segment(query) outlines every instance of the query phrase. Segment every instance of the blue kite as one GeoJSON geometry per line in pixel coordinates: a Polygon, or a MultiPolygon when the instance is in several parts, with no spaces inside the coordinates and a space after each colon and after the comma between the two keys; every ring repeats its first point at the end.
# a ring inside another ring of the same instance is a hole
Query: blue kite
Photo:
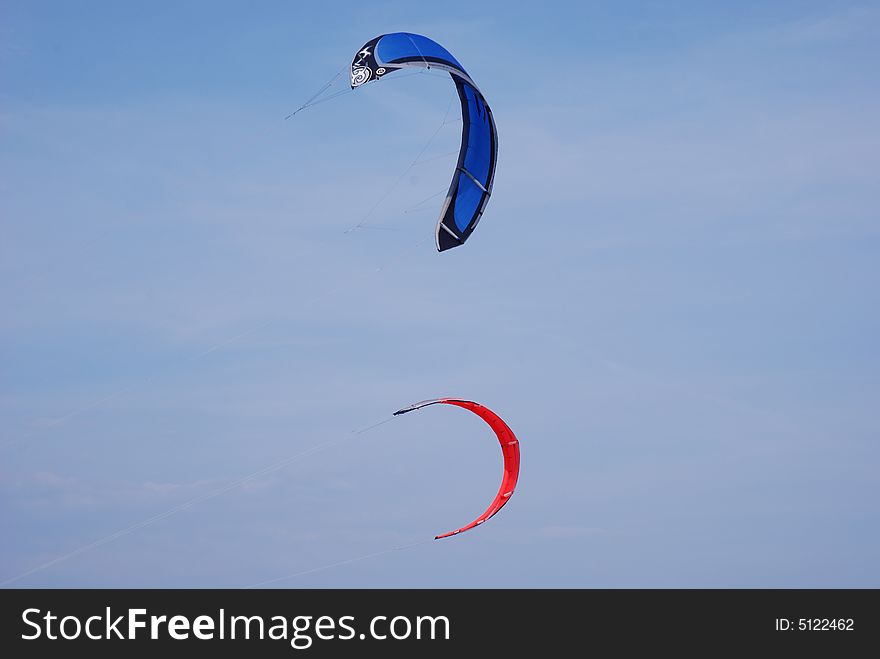
{"type": "Polygon", "coordinates": [[[464,244],[475,228],[491,195],[497,157],[497,132],[492,113],[481,92],[459,62],[441,45],[422,35],[400,32],[378,36],[366,43],[353,58],[350,71],[352,89],[374,80],[378,80],[394,71],[410,67],[445,70],[453,79],[461,102],[463,126],[462,141],[457,166],[436,226],[436,245],[439,252],[464,244]]]}

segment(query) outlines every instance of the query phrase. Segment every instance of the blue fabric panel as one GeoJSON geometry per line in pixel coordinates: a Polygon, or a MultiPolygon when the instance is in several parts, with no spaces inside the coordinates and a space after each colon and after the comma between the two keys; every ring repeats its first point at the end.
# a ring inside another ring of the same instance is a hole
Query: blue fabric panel
{"type": "Polygon", "coordinates": [[[459,173],[459,182],[454,203],[454,218],[455,224],[461,234],[467,229],[468,225],[482,202],[484,192],[465,174],[459,173]]]}
{"type": "Polygon", "coordinates": [[[389,34],[382,37],[376,45],[376,55],[383,63],[393,63],[400,60],[421,57],[438,59],[463,71],[461,64],[441,45],[430,39],[421,35],[401,32],[389,34]]]}
{"type": "Polygon", "coordinates": [[[467,148],[462,166],[486,187],[492,157],[492,144],[491,125],[485,104],[480,94],[469,84],[463,82],[462,86],[467,102],[469,125],[467,139],[467,148]]]}

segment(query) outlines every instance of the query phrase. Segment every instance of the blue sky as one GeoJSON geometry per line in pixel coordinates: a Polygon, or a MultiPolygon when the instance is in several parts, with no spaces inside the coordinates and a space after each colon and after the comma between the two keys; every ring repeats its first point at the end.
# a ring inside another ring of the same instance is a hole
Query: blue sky
{"type": "Polygon", "coordinates": [[[880,545],[878,287],[880,255],[880,90],[876,84],[880,11],[869,3],[545,3],[515,10],[503,2],[435,7],[414,3],[4,3],[0,23],[0,300],[0,428],[0,583],[23,587],[247,586],[265,582],[292,587],[878,587],[880,545]],[[442,42],[463,64],[492,104],[500,135],[495,191],[479,227],[464,247],[437,255],[432,233],[461,136],[453,85],[441,76],[418,75],[368,86],[285,119],[375,35],[402,29],[442,42]],[[429,539],[472,520],[494,496],[501,472],[497,443],[486,426],[464,411],[437,405],[361,432],[409,403],[444,395],[481,401],[503,416],[521,440],[523,472],[511,503],[487,525],[441,543],[429,539]]]}

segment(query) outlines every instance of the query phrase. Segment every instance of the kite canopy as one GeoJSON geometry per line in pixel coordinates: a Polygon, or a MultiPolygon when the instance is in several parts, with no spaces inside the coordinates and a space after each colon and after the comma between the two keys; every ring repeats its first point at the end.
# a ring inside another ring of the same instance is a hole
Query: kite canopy
{"type": "Polygon", "coordinates": [[[415,67],[447,71],[453,79],[461,102],[463,125],[462,142],[457,166],[440,215],[436,230],[436,246],[441,252],[464,243],[477,225],[492,191],[497,155],[497,133],[492,113],[482,94],[461,65],[443,46],[424,36],[402,32],[379,36],[366,43],[354,57],[351,66],[351,87],[355,88],[402,68],[415,67]]]}
{"type": "Polygon", "coordinates": [[[503,478],[497,495],[485,512],[469,524],[454,531],[435,536],[435,540],[456,535],[480,525],[492,517],[507,503],[514,492],[518,478],[520,461],[519,443],[514,434],[503,420],[486,407],[474,402],[459,399],[445,398],[419,402],[395,412],[395,416],[419,409],[434,404],[448,404],[464,408],[480,416],[492,429],[495,433],[501,446],[504,464],[503,478]]]}

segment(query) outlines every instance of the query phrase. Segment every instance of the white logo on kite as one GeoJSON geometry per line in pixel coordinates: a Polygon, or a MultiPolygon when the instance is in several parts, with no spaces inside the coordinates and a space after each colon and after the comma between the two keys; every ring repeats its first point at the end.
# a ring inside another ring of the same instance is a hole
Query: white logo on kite
{"type": "Polygon", "coordinates": [[[377,77],[385,73],[386,71],[387,70],[383,67],[381,67],[376,70],[377,77]]]}
{"type": "Polygon", "coordinates": [[[359,67],[357,68],[353,68],[351,72],[351,86],[356,87],[364,84],[369,81],[372,73],[370,68],[366,67],[359,67]]]}

